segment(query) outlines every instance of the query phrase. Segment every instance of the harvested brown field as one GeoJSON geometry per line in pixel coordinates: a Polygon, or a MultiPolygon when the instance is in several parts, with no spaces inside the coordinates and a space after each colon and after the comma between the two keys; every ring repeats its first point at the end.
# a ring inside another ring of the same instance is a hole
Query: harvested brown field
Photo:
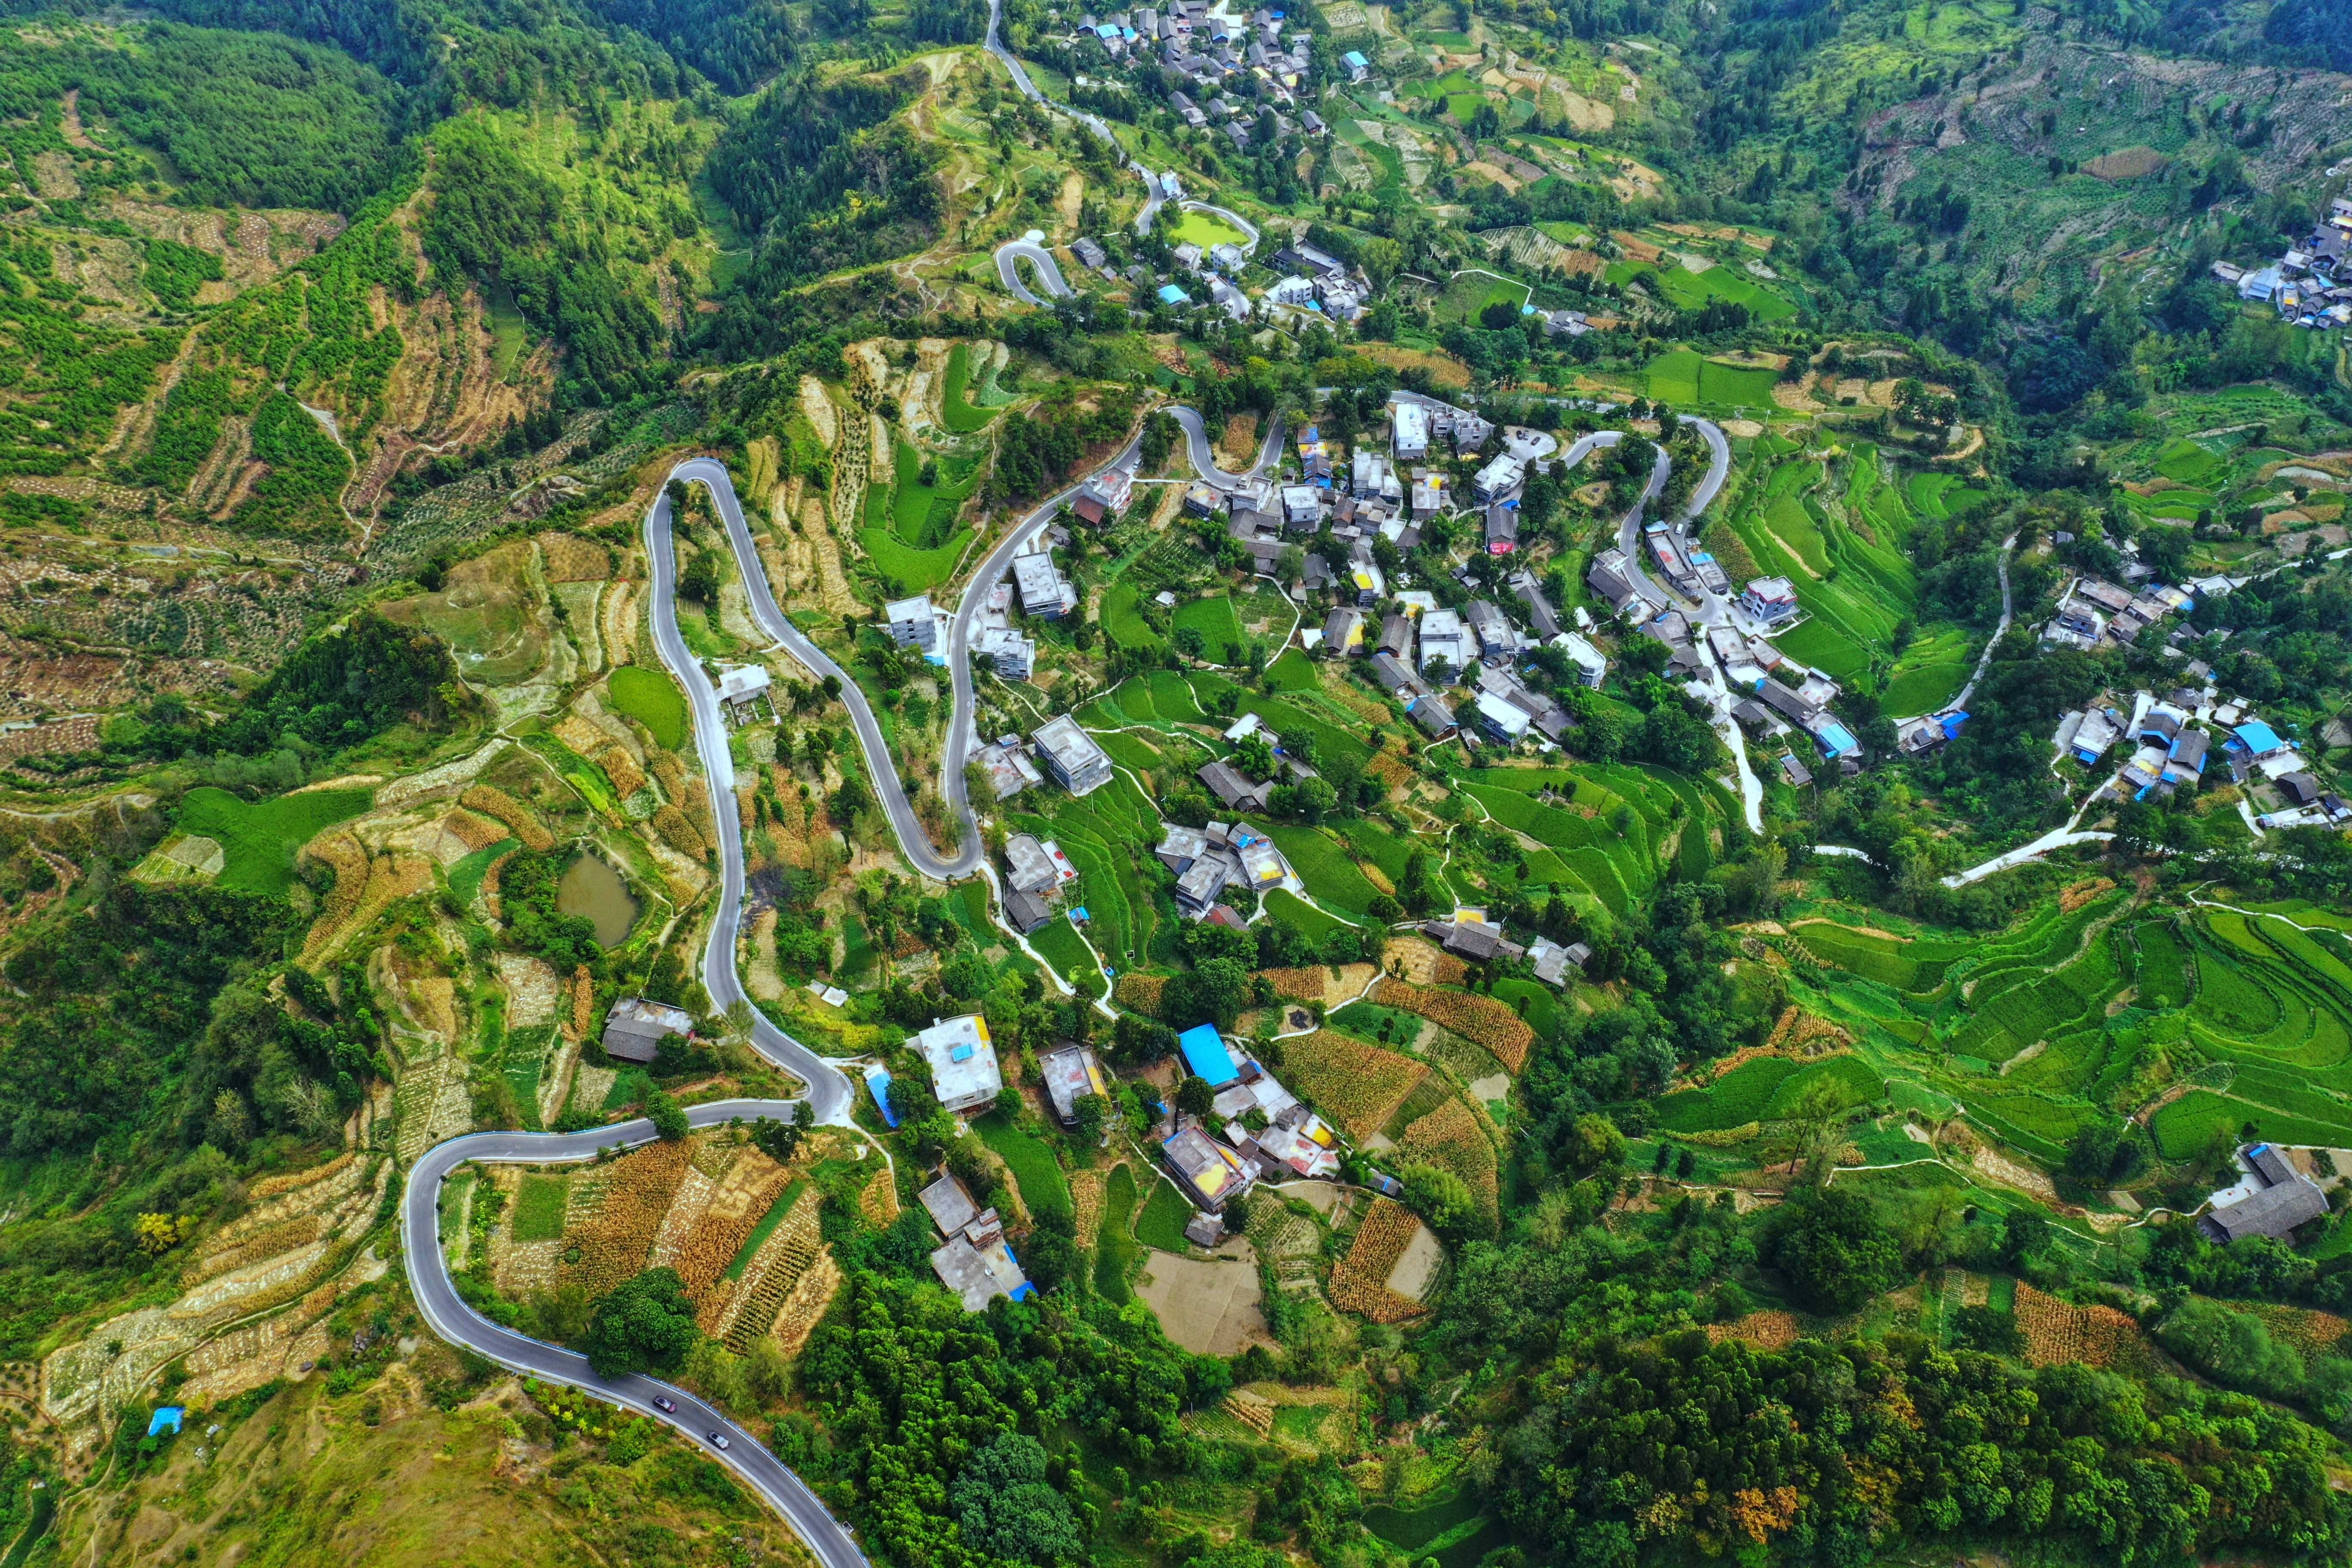
{"type": "Polygon", "coordinates": [[[860,1213],[876,1228],[885,1228],[898,1217],[900,1208],[896,1187],[887,1168],[877,1171],[860,1194],[860,1213]]]}
{"type": "Polygon", "coordinates": [[[1461,984],[1467,974],[1467,966],[1460,958],[1447,953],[1424,937],[1413,936],[1389,939],[1382,952],[1386,963],[1401,970],[1403,980],[1424,985],[1452,985],[1461,984]]]}
{"type": "Polygon", "coordinates": [[[2024,1357],[2032,1365],[2045,1366],[2077,1363],[2095,1367],[2143,1364],[2148,1358],[2147,1348],[2136,1321],[2126,1313],[2105,1305],[2075,1306],[2020,1282],[2015,1295],[2014,1316],[2024,1342],[2024,1357]]]}
{"type": "Polygon", "coordinates": [[[1378,1198],[1357,1233],[1347,1256],[1331,1270],[1329,1297],[1335,1306],[1378,1322],[1392,1322],[1418,1315],[1425,1310],[1421,1304],[1388,1289],[1387,1279],[1420,1227],[1420,1219],[1386,1196],[1378,1198]]]}
{"type": "Polygon", "coordinates": [[[2168,161],[2156,149],[2144,145],[2136,145],[2101,155],[2082,163],[2083,172],[2110,183],[2144,177],[2164,167],[2168,161]]]}
{"type": "Polygon", "coordinates": [[[530,850],[542,852],[551,847],[554,842],[553,837],[531,809],[493,786],[477,784],[468,788],[460,798],[463,805],[504,823],[530,850]]]}
{"type": "Polygon", "coordinates": [[[1114,997],[1118,1004],[1132,1011],[1156,1017],[1169,977],[1162,975],[1129,973],[1118,976],[1115,982],[1114,997]]]}
{"type": "MultiPolygon", "coordinates": [[[[579,1261],[564,1265],[559,1278],[562,1283],[580,1282],[593,1295],[604,1293],[646,1268],[655,1237],[686,1173],[688,1152],[686,1142],[656,1142],[624,1155],[608,1167],[593,1211],[581,1215],[577,1231],[568,1217],[564,1237],[579,1247],[579,1261]]],[[[589,1195],[577,1191],[584,1183],[575,1183],[575,1206],[589,1195]]]]}
{"type": "Polygon", "coordinates": [[[1489,1216],[1496,1214],[1499,1193],[1495,1149],[1479,1114],[1458,1099],[1449,1099],[1442,1106],[1407,1125],[1399,1142],[1407,1154],[1454,1173],[1464,1180],[1489,1216]]]}
{"type": "Polygon", "coordinates": [[[2288,1342],[2307,1358],[2334,1352],[2352,1322],[2334,1313],[2276,1303],[2248,1303],[2235,1307],[2262,1320],[2273,1338],[2288,1342]]]}
{"type": "Polygon", "coordinates": [[[1497,1001],[1462,991],[1431,989],[1383,976],[1371,998],[1378,1004],[1423,1016],[1486,1048],[1513,1074],[1522,1069],[1535,1034],[1531,1026],[1510,1008],[1497,1001]]]}
{"type": "Polygon", "coordinates": [[[592,753],[612,780],[616,790],[625,801],[647,786],[646,778],[627,749],[615,742],[607,742],[601,753],[592,753]]]}
{"type": "Polygon", "coordinates": [[[356,1154],[349,1150],[328,1161],[305,1170],[263,1178],[253,1183],[247,1188],[248,1200],[255,1203],[324,1180],[343,1171],[355,1162],[356,1154]]]}
{"type": "Polygon", "coordinates": [[[504,825],[461,808],[453,808],[443,819],[442,827],[461,842],[470,851],[485,848],[510,836],[504,825]]]}
{"type": "Polygon", "coordinates": [[[1284,1070],[1297,1087],[1359,1143],[1379,1131],[1431,1070],[1423,1062],[1331,1030],[1318,1029],[1310,1035],[1284,1041],[1284,1070]]]}
{"type": "Polygon", "coordinates": [[[1731,1322],[1708,1324],[1705,1331],[1711,1342],[1739,1341],[1764,1351],[1778,1351],[1794,1343],[1800,1334],[1800,1327],[1793,1314],[1780,1310],[1764,1310],[1748,1313],[1731,1322]]]}
{"type": "Polygon", "coordinates": [[[2073,913],[2117,885],[2111,878],[2096,877],[2075,882],[2062,889],[2059,895],[2061,912],[2073,913]]]}
{"type": "Polygon", "coordinates": [[[661,1259],[677,1270],[690,1295],[699,1299],[718,1280],[790,1179],[790,1172],[756,1148],[741,1148],[670,1257],[661,1259]]]}
{"type": "Polygon", "coordinates": [[[536,536],[544,562],[545,577],[551,583],[602,581],[613,575],[610,553],[604,545],[575,534],[551,531],[536,536]]]}
{"type": "Polygon", "coordinates": [[[1328,972],[1322,965],[1271,969],[1259,972],[1272,986],[1276,995],[1286,1000],[1305,1003],[1323,1002],[1325,983],[1328,972]]]}

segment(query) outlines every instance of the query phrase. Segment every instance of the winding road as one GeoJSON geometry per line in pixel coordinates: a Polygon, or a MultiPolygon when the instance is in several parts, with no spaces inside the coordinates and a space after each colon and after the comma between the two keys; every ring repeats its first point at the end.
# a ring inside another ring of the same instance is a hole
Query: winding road
{"type": "MultiPolygon", "coordinates": [[[[652,1123],[640,1120],[575,1133],[484,1132],[451,1139],[425,1152],[409,1172],[401,1199],[401,1238],[413,1293],[424,1321],[442,1340],[465,1346],[511,1371],[573,1387],[675,1428],[706,1456],[723,1466],[783,1518],[824,1568],[866,1568],[866,1561],[853,1534],[760,1439],[694,1394],[646,1376],[607,1378],[596,1374],[584,1356],[505,1328],[474,1310],[458,1294],[448,1271],[439,1233],[439,1194],[446,1177],[467,1163],[570,1163],[654,1140],[652,1123]],[[652,1404],[657,1394],[677,1406],[669,1413],[652,1404]],[[722,1451],[709,1439],[716,1432],[729,1440],[722,1451]]],[[[762,1116],[789,1120],[796,1102],[788,1100],[729,1100],[691,1107],[688,1122],[700,1129],[762,1116]]]]}
{"type": "MultiPolygon", "coordinates": [[[[983,42],[985,50],[1003,63],[1017,90],[1050,113],[1062,114],[1087,127],[1097,138],[1122,153],[1115,136],[1102,118],[1054,102],[1036,87],[1023,65],[1001,39],[1002,0],[990,0],[988,23],[983,42]]],[[[1144,181],[1148,195],[1133,226],[1139,236],[1148,234],[1165,198],[1160,181],[1137,160],[1125,159],[1126,165],[1144,181]]],[[[1015,293],[1031,303],[1039,302],[1014,285],[1000,254],[1000,276],[1015,293]]]]}
{"type": "Polygon", "coordinates": [[[1020,278],[1016,263],[1024,258],[1031,264],[1047,295],[1055,299],[1071,298],[1074,292],[1061,273],[1055,259],[1042,243],[1043,232],[1032,228],[1023,238],[1006,243],[994,253],[1001,284],[1015,298],[1031,306],[1045,307],[1049,301],[1032,291],[1020,278]]]}
{"type": "MultiPolygon", "coordinates": [[[[968,874],[979,861],[980,843],[968,811],[958,811],[966,830],[955,853],[941,856],[912,806],[865,692],[844,668],[790,622],[777,605],[724,464],[713,458],[694,458],[677,464],[669,478],[706,485],[722,519],[754,621],[782,647],[818,677],[836,679],[880,802],[909,860],[921,874],[944,881],[968,874]]],[[[653,581],[649,595],[656,647],[695,708],[697,746],[709,775],[722,845],[724,903],[706,962],[706,981],[721,1009],[741,994],[732,963],[735,915],[741,897],[742,864],[740,825],[735,813],[715,807],[732,797],[735,773],[716,690],[677,631],[675,611],[675,574],[670,510],[667,485],[647,515],[646,537],[653,581]]],[[[845,1118],[848,1090],[845,1079],[837,1102],[811,1084],[820,1120],[831,1123],[845,1118]]],[[[774,1039],[796,1053],[805,1050],[776,1030],[774,1039]]],[[[786,1057],[783,1064],[806,1078],[803,1065],[786,1057]]],[[[806,1053],[807,1065],[823,1069],[822,1059],[806,1053]]],[[[951,785],[960,794],[960,773],[951,785]]]]}

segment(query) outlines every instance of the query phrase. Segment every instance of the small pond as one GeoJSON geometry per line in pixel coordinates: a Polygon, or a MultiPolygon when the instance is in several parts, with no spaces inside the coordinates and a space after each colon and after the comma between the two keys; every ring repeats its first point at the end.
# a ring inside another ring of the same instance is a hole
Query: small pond
{"type": "Polygon", "coordinates": [[[639,911],[639,906],[618,872],[608,862],[594,853],[583,853],[566,868],[557,886],[557,907],[559,913],[586,917],[593,923],[597,942],[608,950],[618,946],[626,937],[639,911]]]}

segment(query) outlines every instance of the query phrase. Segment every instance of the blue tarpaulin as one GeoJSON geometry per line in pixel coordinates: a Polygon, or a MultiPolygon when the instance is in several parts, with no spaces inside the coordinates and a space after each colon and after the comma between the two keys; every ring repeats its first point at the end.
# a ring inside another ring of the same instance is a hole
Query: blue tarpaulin
{"type": "Polygon", "coordinates": [[[865,1079],[879,1111],[888,1127],[894,1130],[898,1127],[899,1122],[889,1103],[888,1091],[892,1077],[884,1067],[877,1064],[868,1067],[865,1073],[865,1079]]]}
{"type": "Polygon", "coordinates": [[[152,1415],[147,1435],[152,1436],[166,1432],[176,1434],[181,1430],[184,1414],[183,1406],[164,1406],[157,1409],[152,1415]]]}
{"type": "Polygon", "coordinates": [[[1238,1069],[1222,1037],[1213,1025],[1204,1024],[1184,1031],[1179,1037],[1180,1049],[1190,1071],[1216,1088],[1231,1083],[1238,1078],[1238,1069]]]}

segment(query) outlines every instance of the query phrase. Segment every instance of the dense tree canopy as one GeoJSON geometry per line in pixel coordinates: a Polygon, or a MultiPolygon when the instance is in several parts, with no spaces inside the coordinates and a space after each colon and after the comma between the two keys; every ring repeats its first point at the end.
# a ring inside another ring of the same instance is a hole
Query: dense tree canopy
{"type": "Polygon", "coordinates": [[[647,1268],[595,1301],[584,1347],[593,1371],[604,1377],[675,1370],[700,1338],[692,1303],[677,1271],[667,1268],[647,1268]]]}

